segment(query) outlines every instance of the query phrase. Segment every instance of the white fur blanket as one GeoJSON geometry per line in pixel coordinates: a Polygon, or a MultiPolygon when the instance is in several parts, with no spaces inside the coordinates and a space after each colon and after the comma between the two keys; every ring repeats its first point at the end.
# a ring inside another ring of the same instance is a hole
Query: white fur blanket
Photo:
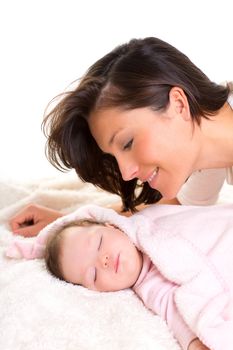
{"type": "Polygon", "coordinates": [[[81,183],[74,174],[62,174],[57,178],[24,184],[0,182],[0,278],[0,349],[7,350],[85,350],[119,350],[140,350],[176,350],[180,349],[164,322],[157,316],[148,311],[134,293],[130,290],[113,293],[97,293],[57,280],[46,271],[43,260],[9,260],[4,257],[4,251],[14,237],[9,230],[8,221],[10,217],[27,204],[32,202],[44,205],[68,213],[84,204],[97,204],[105,206],[119,200],[118,198],[97,190],[93,186],[81,183]]]}

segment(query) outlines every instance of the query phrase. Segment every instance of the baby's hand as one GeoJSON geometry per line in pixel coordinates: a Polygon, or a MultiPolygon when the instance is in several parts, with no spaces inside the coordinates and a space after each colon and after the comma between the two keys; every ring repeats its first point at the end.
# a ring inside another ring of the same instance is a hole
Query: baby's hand
{"type": "Polygon", "coordinates": [[[188,347],[188,350],[211,350],[205,346],[197,337],[195,340],[194,338],[193,342],[192,340],[188,347]]]}
{"type": "Polygon", "coordinates": [[[54,220],[63,215],[59,212],[36,204],[31,204],[24,208],[20,211],[13,217],[11,219],[9,223],[13,232],[16,234],[21,235],[27,237],[31,237],[37,235],[40,231],[43,228],[54,220]]]}

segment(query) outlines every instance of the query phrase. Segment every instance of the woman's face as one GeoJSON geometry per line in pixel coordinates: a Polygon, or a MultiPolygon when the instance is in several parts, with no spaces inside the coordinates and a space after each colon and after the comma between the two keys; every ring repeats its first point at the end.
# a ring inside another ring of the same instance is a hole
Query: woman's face
{"type": "Polygon", "coordinates": [[[164,198],[171,199],[175,197],[181,187],[194,170],[196,170],[200,148],[200,130],[192,121],[189,112],[189,108],[183,103],[182,98],[176,100],[174,96],[165,112],[156,112],[149,108],[141,108],[125,111],[115,108],[103,110],[92,114],[89,120],[89,124],[90,130],[97,143],[103,152],[112,154],[117,160],[123,179],[126,181],[137,178],[143,182],[147,181],[151,187],[158,190],[164,198]]]}

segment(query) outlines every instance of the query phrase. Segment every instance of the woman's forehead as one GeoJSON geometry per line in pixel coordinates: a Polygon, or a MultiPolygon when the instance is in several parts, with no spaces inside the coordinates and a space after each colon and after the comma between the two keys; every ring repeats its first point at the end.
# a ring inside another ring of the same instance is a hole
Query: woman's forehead
{"type": "Polygon", "coordinates": [[[153,118],[161,113],[158,112],[149,107],[145,107],[132,109],[123,109],[114,107],[116,108],[110,108],[97,111],[91,113],[88,122],[89,127],[92,131],[97,127],[105,125],[109,127],[109,128],[113,128],[117,126],[122,127],[126,125],[135,125],[135,120],[137,120],[137,123],[141,121],[142,123],[145,118],[153,118]]]}
{"type": "Polygon", "coordinates": [[[150,129],[152,125],[158,119],[154,117],[159,113],[149,108],[141,108],[129,110],[122,110],[114,108],[101,111],[92,114],[88,122],[89,124],[90,131],[95,140],[101,149],[105,152],[109,153],[109,149],[116,134],[120,133],[121,131],[134,132],[144,129],[147,127],[150,129]]]}
{"type": "Polygon", "coordinates": [[[134,118],[130,118],[134,114],[130,111],[123,111],[119,109],[113,108],[115,109],[108,109],[93,113],[88,121],[89,128],[92,135],[100,146],[101,144],[108,145],[111,143],[111,140],[117,132],[129,126],[134,126],[134,118]]]}

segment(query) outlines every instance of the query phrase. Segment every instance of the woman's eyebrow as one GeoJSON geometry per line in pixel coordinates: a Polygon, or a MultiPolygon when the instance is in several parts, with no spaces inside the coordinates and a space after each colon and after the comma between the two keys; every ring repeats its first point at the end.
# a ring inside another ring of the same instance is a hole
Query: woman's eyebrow
{"type": "Polygon", "coordinates": [[[110,146],[113,144],[115,137],[122,129],[121,127],[117,129],[113,134],[108,143],[109,147],[110,146]]]}

